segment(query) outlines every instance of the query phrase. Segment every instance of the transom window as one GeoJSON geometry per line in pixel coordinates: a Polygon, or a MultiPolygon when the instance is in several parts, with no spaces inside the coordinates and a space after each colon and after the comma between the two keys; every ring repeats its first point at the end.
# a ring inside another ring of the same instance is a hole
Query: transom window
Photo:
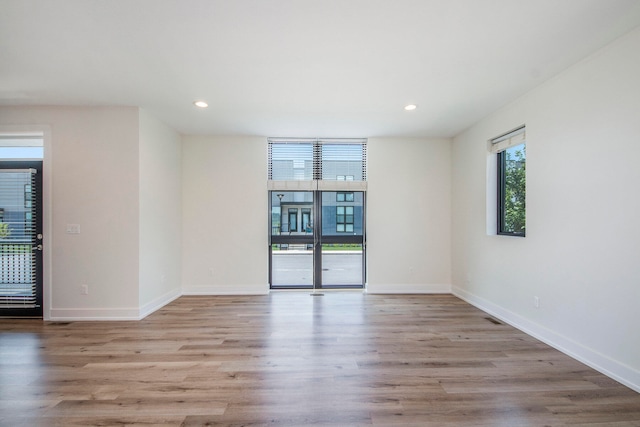
{"type": "Polygon", "coordinates": [[[269,138],[268,155],[268,180],[280,181],[320,180],[329,181],[366,181],[366,140],[361,139],[327,140],[282,139],[274,138],[269,138]]]}

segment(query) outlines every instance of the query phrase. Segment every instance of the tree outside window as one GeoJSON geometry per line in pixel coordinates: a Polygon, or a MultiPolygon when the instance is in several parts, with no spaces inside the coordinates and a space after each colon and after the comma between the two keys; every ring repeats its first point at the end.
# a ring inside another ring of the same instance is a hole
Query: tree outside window
{"type": "Polygon", "coordinates": [[[507,235],[524,236],[526,227],[526,208],[525,204],[526,194],[526,144],[520,144],[498,153],[498,233],[507,235]]]}

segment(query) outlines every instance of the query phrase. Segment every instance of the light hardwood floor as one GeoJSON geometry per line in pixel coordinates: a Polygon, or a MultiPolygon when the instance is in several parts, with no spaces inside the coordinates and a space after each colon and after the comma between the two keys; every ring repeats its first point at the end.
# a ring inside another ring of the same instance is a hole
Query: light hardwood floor
{"type": "Polygon", "coordinates": [[[538,426],[640,426],[640,395],[523,333],[493,318],[451,295],[414,295],[388,296],[343,292],[312,296],[307,292],[285,292],[262,296],[225,297],[199,296],[182,297],[140,322],[91,322],[49,323],[32,320],[0,320],[0,426],[178,425],[275,426],[538,426]]]}

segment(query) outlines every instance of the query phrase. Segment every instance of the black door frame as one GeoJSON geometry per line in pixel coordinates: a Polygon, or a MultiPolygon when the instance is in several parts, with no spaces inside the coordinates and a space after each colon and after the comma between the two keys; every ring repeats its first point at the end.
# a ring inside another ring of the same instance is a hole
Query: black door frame
{"type": "Polygon", "coordinates": [[[34,182],[36,187],[32,189],[35,195],[36,204],[35,215],[35,230],[34,234],[36,237],[32,242],[32,250],[34,254],[36,282],[35,295],[35,307],[23,308],[0,308],[0,317],[32,317],[43,318],[43,312],[43,245],[42,237],[43,232],[43,160],[0,160],[0,169],[35,169],[36,171],[34,182]]]}

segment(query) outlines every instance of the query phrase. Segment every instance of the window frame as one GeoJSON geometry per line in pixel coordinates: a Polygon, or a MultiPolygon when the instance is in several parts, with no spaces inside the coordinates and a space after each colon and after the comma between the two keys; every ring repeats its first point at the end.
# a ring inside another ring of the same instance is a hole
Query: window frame
{"type": "Polygon", "coordinates": [[[355,221],[354,222],[355,215],[355,211],[354,206],[347,206],[341,205],[336,207],[336,233],[353,233],[355,221]],[[342,209],[343,213],[341,215],[340,210],[342,209]],[[343,230],[340,230],[340,226],[342,226],[343,230]],[[340,217],[342,217],[342,221],[340,221],[340,217]],[[351,229],[349,231],[349,225],[351,229]]]}
{"type": "Polygon", "coordinates": [[[345,192],[339,191],[341,192],[336,192],[336,202],[345,203],[350,203],[355,201],[354,192],[345,192]]]}
{"type": "MultiPolygon", "coordinates": [[[[526,237],[526,153],[524,158],[525,170],[525,228],[521,231],[514,231],[506,230],[506,221],[505,216],[506,206],[506,200],[507,162],[507,149],[497,152],[497,234],[499,235],[521,237],[526,237]]],[[[514,145],[515,148],[521,145],[526,149],[526,141],[520,144],[514,145]]]]}
{"type": "Polygon", "coordinates": [[[283,138],[268,138],[268,181],[349,181],[366,182],[367,156],[367,138],[327,139],[283,138]],[[347,157],[343,160],[348,163],[345,170],[346,175],[333,175],[335,167],[331,167],[335,162],[337,153],[335,149],[348,151],[341,155],[347,157]],[[355,171],[356,175],[348,174],[355,171]]]}

